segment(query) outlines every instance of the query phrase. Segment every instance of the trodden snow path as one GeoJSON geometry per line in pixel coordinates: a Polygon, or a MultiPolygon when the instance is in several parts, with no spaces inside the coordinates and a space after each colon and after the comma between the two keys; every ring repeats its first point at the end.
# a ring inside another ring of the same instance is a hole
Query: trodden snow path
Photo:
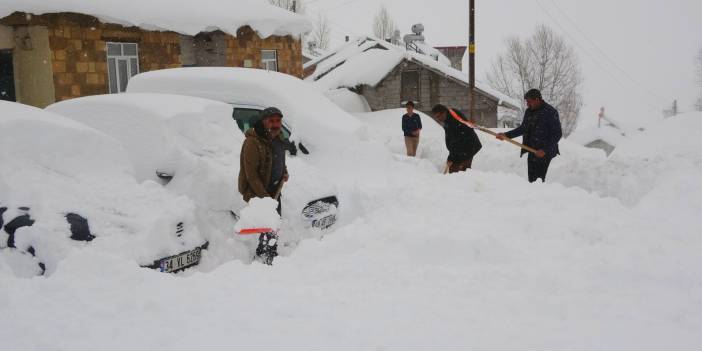
{"type": "Polygon", "coordinates": [[[585,191],[556,184],[528,184],[519,176],[476,171],[464,174],[445,176],[419,171],[388,186],[368,188],[359,201],[363,212],[320,240],[304,240],[290,256],[277,258],[274,267],[231,261],[209,272],[174,276],[138,268],[134,262],[86,251],[77,251],[62,262],[49,278],[17,279],[0,263],[0,337],[6,350],[184,350],[279,349],[302,350],[623,350],[695,350],[702,341],[702,254],[702,239],[689,222],[672,227],[666,220],[611,198],[601,198],[585,191]]]}

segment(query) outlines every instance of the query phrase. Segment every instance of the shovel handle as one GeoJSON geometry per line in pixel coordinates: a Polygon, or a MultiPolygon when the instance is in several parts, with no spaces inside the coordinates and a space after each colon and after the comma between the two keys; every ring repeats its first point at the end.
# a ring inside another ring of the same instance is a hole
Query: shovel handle
{"type": "MultiPolygon", "coordinates": [[[[537,150],[521,143],[515,141],[509,138],[508,138],[504,140],[527,151],[536,154],[537,150]]],[[[483,132],[494,136],[497,137],[498,133],[495,132],[484,127],[475,125],[474,129],[476,129],[483,132]]]]}

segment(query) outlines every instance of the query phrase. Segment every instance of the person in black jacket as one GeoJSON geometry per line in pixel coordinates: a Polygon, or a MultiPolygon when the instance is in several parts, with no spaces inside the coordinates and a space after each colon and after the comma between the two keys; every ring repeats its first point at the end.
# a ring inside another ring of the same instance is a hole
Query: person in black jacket
{"type": "Polygon", "coordinates": [[[449,152],[447,163],[449,173],[461,172],[471,168],[473,158],[482,147],[477,135],[473,129],[458,121],[457,119],[467,120],[461,112],[455,109],[450,109],[443,105],[439,104],[433,107],[432,112],[434,117],[444,128],[446,145],[449,152]]]}
{"type": "MultiPolygon", "coordinates": [[[[540,178],[544,183],[548,168],[552,159],[560,154],[558,144],[562,136],[562,131],[558,111],[543,100],[540,91],[536,89],[531,89],[524,95],[528,108],[525,112],[523,120],[520,126],[508,132],[498,134],[497,138],[501,140],[523,136],[523,144],[531,147],[537,150],[537,153],[528,155],[528,174],[529,182],[534,182],[540,178]]],[[[528,151],[521,149],[521,156],[528,151]]]]}
{"type": "Polygon", "coordinates": [[[414,104],[411,100],[405,104],[407,113],[402,118],[402,125],[407,153],[407,156],[415,157],[418,147],[420,134],[422,127],[420,116],[414,112],[414,104]]]}

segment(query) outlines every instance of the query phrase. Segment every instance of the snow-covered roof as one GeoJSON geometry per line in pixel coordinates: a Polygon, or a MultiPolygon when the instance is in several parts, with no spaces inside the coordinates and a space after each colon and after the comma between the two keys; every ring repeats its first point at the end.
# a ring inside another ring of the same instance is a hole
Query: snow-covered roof
{"type": "Polygon", "coordinates": [[[201,0],[197,1],[169,0],[123,0],[119,1],[107,0],[2,0],[0,4],[0,18],[5,17],[15,12],[23,12],[36,15],[51,13],[71,12],[94,16],[103,22],[131,26],[137,26],[146,30],[171,31],[189,35],[217,30],[236,36],[239,27],[248,25],[264,38],[273,35],[292,35],[297,36],[312,30],[312,23],[305,17],[273,6],[262,0],[201,0]]]}
{"type": "MultiPolygon", "coordinates": [[[[402,47],[369,37],[362,37],[341,46],[328,55],[307,63],[305,67],[317,66],[315,70],[306,80],[313,81],[321,89],[326,90],[363,85],[375,86],[393,70],[403,60],[411,61],[426,67],[465,85],[469,84],[468,74],[451,67],[449,62],[436,61],[433,57],[415,52],[409,51],[402,47]]],[[[520,109],[521,103],[481,82],[476,81],[476,88],[484,93],[493,97],[497,100],[499,105],[516,109],[520,109]]]]}
{"type": "Polygon", "coordinates": [[[581,145],[585,146],[597,140],[601,140],[615,147],[625,138],[622,131],[612,126],[606,125],[600,127],[592,127],[584,129],[579,129],[568,137],[569,140],[581,145]]]}

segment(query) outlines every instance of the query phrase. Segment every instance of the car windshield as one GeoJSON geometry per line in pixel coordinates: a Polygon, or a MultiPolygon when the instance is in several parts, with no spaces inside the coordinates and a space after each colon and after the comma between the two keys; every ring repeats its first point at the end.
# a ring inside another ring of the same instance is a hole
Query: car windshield
{"type": "MultiPolygon", "coordinates": [[[[253,127],[254,123],[260,120],[260,110],[252,108],[243,108],[235,107],[233,113],[233,117],[241,131],[244,132],[253,127]]],[[[283,134],[282,136],[284,140],[288,140],[290,136],[290,132],[287,127],[283,126],[283,134]]]]}

